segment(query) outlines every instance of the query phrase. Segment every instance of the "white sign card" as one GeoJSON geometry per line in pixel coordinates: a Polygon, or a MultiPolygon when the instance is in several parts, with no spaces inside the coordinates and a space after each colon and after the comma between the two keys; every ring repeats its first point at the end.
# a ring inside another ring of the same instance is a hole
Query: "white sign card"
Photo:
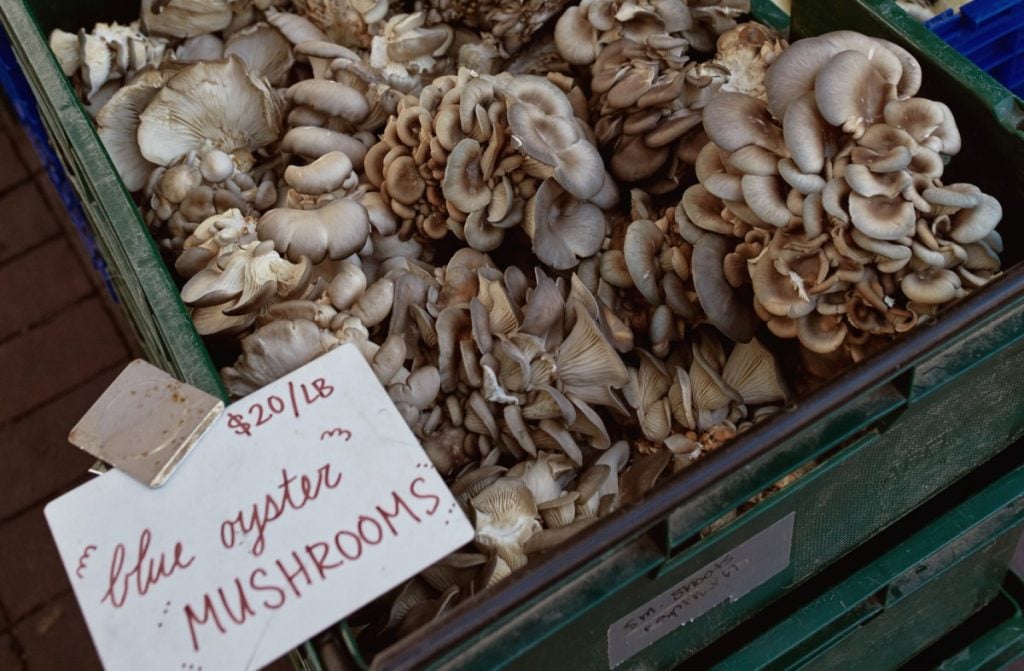
{"type": "Polygon", "coordinates": [[[472,527],[357,348],[346,344],[227,408],[169,481],[153,490],[117,470],[110,472],[49,503],[45,513],[103,664],[109,671],[147,669],[227,671],[259,668],[471,540],[472,527]]]}

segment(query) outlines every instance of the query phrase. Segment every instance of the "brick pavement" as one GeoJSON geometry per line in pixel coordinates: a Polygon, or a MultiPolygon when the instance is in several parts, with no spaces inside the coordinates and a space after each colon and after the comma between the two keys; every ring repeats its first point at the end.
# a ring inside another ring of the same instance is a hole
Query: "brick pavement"
{"type": "MultiPolygon", "coordinates": [[[[139,349],[116,304],[110,301],[33,150],[6,106],[0,101],[0,154],[8,158],[0,164],[0,459],[0,671],[88,670],[101,668],[41,510],[49,500],[87,480],[92,458],[67,444],[68,431],[139,349]]],[[[273,669],[290,669],[290,665],[279,661],[273,669]]]]}

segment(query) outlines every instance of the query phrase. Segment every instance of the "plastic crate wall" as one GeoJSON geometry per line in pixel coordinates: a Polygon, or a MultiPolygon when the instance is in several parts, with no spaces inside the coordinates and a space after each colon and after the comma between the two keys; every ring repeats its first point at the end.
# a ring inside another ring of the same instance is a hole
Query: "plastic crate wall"
{"type": "Polygon", "coordinates": [[[930,20],[925,24],[951,46],[1002,83],[1019,97],[1024,97],[1024,0],[974,0],[962,7],[958,13],[950,9],[930,20]]]}

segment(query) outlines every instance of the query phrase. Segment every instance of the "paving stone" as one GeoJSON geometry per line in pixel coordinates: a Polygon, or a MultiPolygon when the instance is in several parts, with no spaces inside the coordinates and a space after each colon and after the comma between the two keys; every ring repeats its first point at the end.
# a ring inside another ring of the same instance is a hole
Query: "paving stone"
{"type": "Polygon", "coordinates": [[[34,182],[27,182],[8,192],[0,195],[0,210],[3,214],[0,225],[0,262],[16,257],[25,250],[35,246],[60,232],[60,227],[43,194],[34,182]]]}
{"type": "Polygon", "coordinates": [[[0,370],[4,371],[4,384],[0,386],[0,424],[20,415],[78,385],[123,359],[128,352],[118,332],[99,298],[94,296],[64,310],[55,318],[0,346],[0,370]]]}
{"type": "Polygon", "coordinates": [[[19,420],[0,429],[0,453],[4,466],[0,471],[0,519],[9,518],[29,507],[64,491],[83,477],[96,459],[67,443],[67,435],[75,424],[121,370],[121,365],[115,365],[69,393],[33,411],[19,420]]]}
{"type": "Polygon", "coordinates": [[[28,670],[50,670],[99,671],[101,666],[80,611],[72,595],[68,593],[49,604],[15,627],[14,634],[24,650],[28,670]]]}
{"type": "Polygon", "coordinates": [[[43,505],[30,509],[0,526],[0,581],[0,600],[12,621],[17,622],[28,613],[70,589],[70,585],[43,514],[43,505]]]}
{"type": "Polygon", "coordinates": [[[4,635],[0,637],[0,669],[13,671],[24,668],[23,664],[15,648],[15,642],[12,636],[8,635],[4,635]]]}
{"type": "Polygon", "coordinates": [[[78,301],[94,290],[87,276],[76,268],[78,260],[69,243],[64,238],[55,238],[50,241],[10,260],[0,267],[0,343],[17,332],[27,330],[42,319],[78,301]]]}
{"type": "Polygon", "coordinates": [[[11,110],[4,109],[4,123],[18,157],[28,173],[35,173],[41,171],[43,166],[38,154],[24,129],[11,110]]]}
{"type": "Polygon", "coordinates": [[[31,174],[29,169],[21,160],[15,148],[15,144],[7,133],[2,133],[0,137],[0,155],[8,158],[0,163],[0,190],[7,189],[19,182],[26,180],[31,174]]]}

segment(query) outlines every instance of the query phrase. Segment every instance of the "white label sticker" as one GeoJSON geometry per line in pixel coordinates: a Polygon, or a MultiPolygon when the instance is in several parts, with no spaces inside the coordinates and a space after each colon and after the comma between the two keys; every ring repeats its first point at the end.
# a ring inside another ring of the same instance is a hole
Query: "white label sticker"
{"type": "Polygon", "coordinates": [[[226,670],[259,668],[472,539],[474,530],[358,350],[346,344],[227,408],[174,476],[161,489],[148,488],[119,471],[112,471],[49,503],[45,512],[92,636],[106,669],[226,670]]]}
{"type": "Polygon", "coordinates": [[[613,668],[681,626],[693,621],[720,603],[737,600],[779,573],[789,565],[795,513],[791,513],[748,539],[611,625],[607,632],[609,667],[613,668]]]}

